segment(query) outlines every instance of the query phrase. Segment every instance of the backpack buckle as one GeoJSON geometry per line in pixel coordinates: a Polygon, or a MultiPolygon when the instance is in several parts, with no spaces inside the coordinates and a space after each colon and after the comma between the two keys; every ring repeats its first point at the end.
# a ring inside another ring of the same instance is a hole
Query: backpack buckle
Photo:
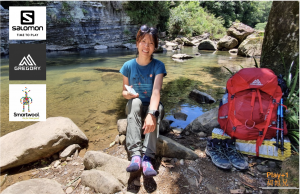
{"type": "Polygon", "coordinates": [[[234,127],[231,129],[235,132],[236,131],[236,127],[234,127]]]}
{"type": "Polygon", "coordinates": [[[263,131],[259,131],[259,136],[262,136],[263,135],[263,131]]]}

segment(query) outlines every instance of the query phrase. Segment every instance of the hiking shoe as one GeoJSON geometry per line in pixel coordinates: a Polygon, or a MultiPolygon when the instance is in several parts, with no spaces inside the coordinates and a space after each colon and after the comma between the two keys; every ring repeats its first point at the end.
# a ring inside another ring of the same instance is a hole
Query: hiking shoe
{"type": "Polygon", "coordinates": [[[146,176],[156,176],[157,174],[157,173],[154,169],[151,163],[151,158],[145,155],[144,154],[142,161],[143,170],[143,174],[146,176]]]}
{"type": "Polygon", "coordinates": [[[205,151],[207,155],[211,157],[213,163],[218,167],[224,169],[230,169],[232,166],[229,160],[226,156],[223,149],[222,144],[222,140],[220,139],[215,138],[207,141],[207,145],[205,151]]]}
{"type": "Polygon", "coordinates": [[[237,151],[234,139],[226,139],[222,141],[222,145],[226,155],[230,161],[232,165],[236,168],[241,170],[245,170],[248,169],[248,163],[245,159],[243,155],[237,151]]]}
{"type": "Polygon", "coordinates": [[[139,170],[140,168],[141,161],[141,157],[137,155],[135,156],[133,156],[129,165],[126,169],[127,172],[134,172],[139,170]]]}

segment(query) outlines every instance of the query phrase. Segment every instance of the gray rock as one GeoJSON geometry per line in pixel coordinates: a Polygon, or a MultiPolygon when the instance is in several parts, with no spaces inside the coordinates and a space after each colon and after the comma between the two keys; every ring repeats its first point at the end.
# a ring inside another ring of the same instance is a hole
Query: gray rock
{"type": "Polygon", "coordinates": [[[233,55],[236,55],[238,53],[238,49],[230,49],[228,52],[233,55]]]}
{"type": "Polygon", "coordinates": [[[239,22],[234,22],[231,27],[227,30],[227,35],[236,38],[238,40],[239,44],[245,40],[250,34],[254,33],[255,30],[252,28],[251,27],[239,22]]]}
{"type": "Polygon", "coordinates": [[[211,135],[214,128],[220,128],[220,126],[218,122],[218,107],[215,108],[205,113],[198,117],[188,125],[185,129],[186,130],[190,131],[195,133],[204,132],[208,135],[211,135]]]}
{"type": "Polygon", "coordinates": [[[80,145],[76,144],[75,144],[68,146],[60,155],[59,157],[63,160],[72,155],[76,150],[81,149],[80,145]]]}
{"type": "Polygon", "coordinates": [[[277,165],[275,161],[268,161],[267,166],[268,164],[268,168],[269,167],[272,169],[277,167],[277,165]]]}
{"type": "Polygon", "coordinates": [[[204,103],[214,103],[217,101],[214,98],[204,92],[200,92],[200,91],[195,89],[189,94],[189,98],[190,97],[194,99],[199,103],[203,104],[204,103]]]}
{"type": "Polygon", "coordinates": [[[159,135],[157,142],[157,152],[156,154],[163,157],[177,158],[180,159],[191,159],[193,160],[198,158],[198,155],[190,149],[178,143],[171,139],[161,135],[159,135]]]}
{"type": "Polygon", "coordinates": [[[159,129],[159,133],[161,134],[165,134],[169,132],[170,132],[171,128],[170,130],[170,121],[165,119],[164,119],[160,122],[159,129]]]}
{"type": "Polygon", "coordinates": [[[191,135],[190,134],[190,132],[186,131],[185,134],[187,136],[191,135]]]}
{"type": "Polygon", "coordinates": [[[175,134],[179,134],[182,133],[183,129],[181,128],[175,128],[173,129],[172,129],[175,134]]]}
{"type": "Polygon", "coordinates": [[[213,41],[209,40],[203,40],[203,42],[202,40],[198,46],[198,50],[217,50],[217,46],[216,45],[213,41]]]}
{"type": "Polygon", "coordinates": [[[95,48],[93,49],[98,50],[107,49],[108,47],[104,45],[97,45],[93,47],[95,48]]]}
{"type": "Polygon", "coordinates": [[[84,157],[84,162],[85,169],[89,170],[91,169],[95,169],[107,172],[109,173],[119,180],[123,185],[127,185],[127,184],[129,177],[129,173],[125,171],[130,162],[129,161],[112,156],[99,151],[87,151],[84,157]]]}
{"type": "Polygon", "coordinates": [[[224,48],[225,48],[229,50],[230,49],[232,49],[238,45],[238,40],[236,38],[229,36],[225,35],[224,37],[220,39],[217,45],[218,50],[220,50],[224,48]]]}
{"type": "Polygon", "coordinates": [[[83,147],[87,146],[88,142],[88,139],[85,135],[69,118],[59,117],[51,117],[45,121],[39,122],[19,130],[9,133],[5,135],[0,138],[0,145],[1,149],[5,150],[5,157],[0,158],[1,171],[21,165],[36,161],[42,158],[48,157],[58,152],[68,146],[74,144],[79,144],[83,147]],[[18,146],[11,146],[11,142],[18,142],[18,146]]]}
{"type": "Polygon", "coordinates": [[[121,135],[119,139],[119,144],[121,145],[125,145],[126,143],[126,136],[125,135],[121,135]]]}
{"type": "Polygon", "coordinates": [[[184,113],[178,112],[179,113],[175,113],[174,116],[175,119],[180,120],[186,121],[187,117],[188,116],[184,113]]]}
{"type": "Polygon", "coordinates": [[[188,59],[193,58],[193,56],[185,54],[176,54],[172,55],[172,58],[179,59],[188,59]]]}
{"type": "Polygon", "coordinates": [[[126,43],[127,44],[123,44],[122,46],[129,49],[136,49],[136,47],[137,49],[136,44],[126,43]]]}
{"type": "Polygon", "coordinates": [[[184,37],[182,38],[181,38],[183,42],[183,45],[186,46],[195,46],[195,44],[186,38],[184,37]]]}
{"type": "Polygon", "coordinates": [[[201,133],[200,131],[197,135],[200,137],[207,137],[207,134],[201,131],[201,133]]]}
{"type": "Polygon", "coordinates": [[[265,173],[270,171],[270,170],[267,166],[263,165],[257,165],[256,168],[259,172],[265,173]]]}
{"type": "Polygon", "coordinates": [[[115,143],[119,143],[119,136],[118,134],[115,138],[115,143]]]}
{"type": "Polygon", "coordinates": [[[59,167],[57,166],[61,163],[58,159],[57,162],[56,160],[53,166],[56,168],[59,167]]]}
{"type": "Polygon", "coordinates": [[[262,39],[259,37],[257,37],[250,35],[242,42],[238,48],[238,55],[248,57],[259,56],[261,55],[262,47],[262,39]]]}
{"type": "Polygon", "coordinates": [[[68,187],[66,190],[66,194],[69,194],[73,192],[73,188],[72,187],[68,187]]]}
{"type": "Polygon", "coordinates": [[[127,119],[119,119],[117,122],[117,126],[119,133],[119,135],[126,135],[127,125],[127,119]]]}
{"type": "Polygon", "coordinates": [[[61,186],[57,181],[44,178],[41,178],[37,179],[32,179],[19,182],[16,183],[8,187],[3,191],[2,190],[2,194],[65,194],[65,193],[61,187],[61,186]]]}
{"type": "Polygon", "coordinates": [[[87,170],[82,173],[81,178],[81,183],[84,185],[89,187],[93,189],[98,193],[114,193],[118,192],[122,190],[122,184],[112,175],[110,173],[94,169],[90,169],[92,170],[87,170]]]}

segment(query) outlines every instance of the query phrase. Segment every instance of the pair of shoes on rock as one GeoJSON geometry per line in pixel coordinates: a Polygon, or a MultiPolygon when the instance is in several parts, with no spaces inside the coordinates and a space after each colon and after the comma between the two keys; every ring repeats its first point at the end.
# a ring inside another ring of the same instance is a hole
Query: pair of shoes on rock
{"type": "Polygon", "coordinates": [[[154,169],[151,163],[151,158],[145,155],[144,155],[142,159],[141,158],[140,156],[133,156],[129,165],[126,169],[127,172],[134,172],[139,170],[142,162],[143,172],[146,177],[147,176],[156,176],[157,174],[157,173],[154,169]]]}
{"type": "Polygon", "coordinates": [[[225,140],[215,138],[207,141],[207,145],[205,151],[207,155],[211,157],[213,163],[220,168],[225,169],[231,169],[233,165],[236,168],[240,170],[244,170],[248,169],[248,162],[244,159],[243,155],[239,153],[236,149],[235,142],[235,140],[231,139],[223,139],[225,140]]]}

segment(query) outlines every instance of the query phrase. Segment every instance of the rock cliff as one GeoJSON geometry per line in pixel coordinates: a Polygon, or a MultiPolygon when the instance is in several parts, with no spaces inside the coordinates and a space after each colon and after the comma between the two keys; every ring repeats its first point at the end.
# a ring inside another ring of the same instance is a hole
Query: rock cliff
{"type": "Polygon", "coordinates": [[[25,41],[9,40],[8,34],[9,22],[9,15],[8,10],[1,8],[1,54],[8,54],[8,50],[9,44],[16,43],[32,43],[39,44],[43,43],[47,45],[47,51],[64,50],[77,50],[89,48],[93,48],[98,45],[105,45],[109,47],[118,47],[134,38],[139,26],[133,24],[130,19],[126,14],[123,8],[123,2],[109,1],[81,1],[76,2],[64,1],[66,2],[59,1],[55,1],[47,4],[47,40],[41,41],[25,41]]]}

